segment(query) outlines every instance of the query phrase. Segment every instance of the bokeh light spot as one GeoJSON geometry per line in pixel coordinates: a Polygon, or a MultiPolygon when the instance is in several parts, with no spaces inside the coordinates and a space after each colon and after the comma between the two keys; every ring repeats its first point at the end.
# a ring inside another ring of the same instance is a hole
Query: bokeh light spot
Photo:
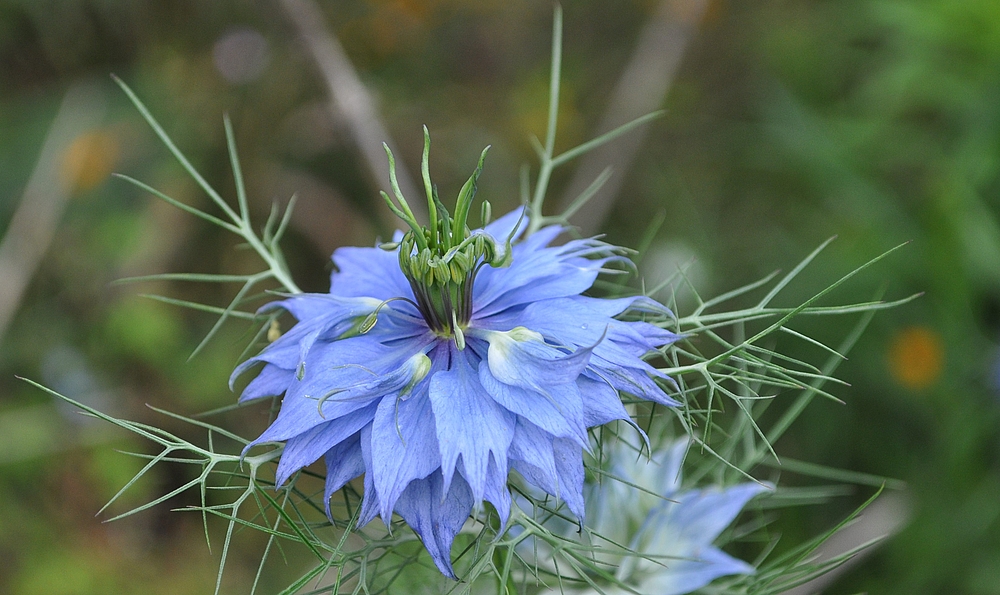
{"type": "Polygon", "coordinates": [[[942,371],[944,355],[940,335],[935,331],[926,327],[914,326],[905,328],[896,333],[889,345],[888,356],[890,372],[895,381],[908,388],[917,390],[929,387],[938,379],[942,371]]]}
{"type": "Polygon", "coordinates": [[[267,40],[258,31],[244,27],[229,30],[216,41],[213,50],[213,61],[218,72],[229,82],[233,84],[240,84],[252,81],[259,77],[269,62],[269,48],[267,40]]]}

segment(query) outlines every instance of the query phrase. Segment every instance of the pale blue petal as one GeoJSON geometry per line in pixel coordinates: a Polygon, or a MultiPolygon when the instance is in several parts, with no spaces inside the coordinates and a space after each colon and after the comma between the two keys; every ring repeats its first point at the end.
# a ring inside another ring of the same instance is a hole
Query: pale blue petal
{"type": "Polygon", "coordinates": [[[488,341],[489,345],[487,361],[493,377],[506,384],[543,392],[546,386],[573,383],[586,368],[593,348],[579,348],[568,354],[555,347],[544,343],[536,333],[534,338],[528,337],[526,333],[518,333],[517,329],[508,332],[488,331],[480,331],[471,328],[467,334],[488,341]]]}
{"type": "Polygon", "coordinates": [[[433,409],[427,390],[416,392],[406,399],[385,398],[379,404],[372,427],[371,448],[372,463],[369,469],[374,478],[374,484],[379,496],[379,511],[384,521],[389,522],[397,498],[412,480],[425,478],[441,466],[441,457],[439,453],[433,409]]]}
{"type": "MultiPolygon", "coordinates": [[[[310,333],[299,333],[306,325],[296,325],[293,329],[268,346],[259,354],[247,360],[236,367],[229,380],[230,389],[232,389],[236,379],[250,368],[258,363],[262,362],[276,366],[282,369],[305,373],[305,366],[301,358],[302,349],[298,341],[289,339],[294,335],[299,338],[303,338],[310,333]]],[[[331,367],[350,361],[350,353],[362,348],[375,355],[383,350],[378,338],[367,335],[346,340],[353,341],[350,349],[346,348],[343,341],[328,342],[322,343],[312,355],[314,361],[324,360],[331,367]]]]}
{"type": "Polygon", "coordinates": [[[607,338],[614,342],[626,350],[631,352],[635,357],[640,357],[657,348],[676,342],[681,336],[673,332],[642,321],[634,321],[630,322],[620,322],[611,326],[607,338]]]}
{"type": "MultiPolygon", "coordinates": [[[[514,260],[524,261],[537,255],[542,251],[566,229],[564,227],[553,225],[538,230],[530,236],[520,239],[520,241],[513,245],[513,250],[514,260]]],[[[555,253],[559,252],[559,247],[548,248],[555,253]]]]}
{"type": "Polygon", "coordinates": [[[585,513],[585,505],[583,497],[584,471],[581,446],[568,440],[556,438],[553,442],[553,452],[560,490],[559,496],[582,523],[585,513]]]}
{"type": "Polygon", "coordinates": [[[663,566],[662,570],[652,573],[642,580],[637,590],[644,593],[655,593],[659,595],[683,595],[699,589],[719,577],[737,574],[752,574],[756,571],[753,566],[726,554],[717,548],[709,546],[691,554],[694,559],[659,560],[663,566]]]}
{"type": "Polygon", "coordinates": [[[325,294],[304,293],[294,295],[283,300],[269,303],[260,308],[259,312],[264,313],[280,308],[289,312],[300,322],[309,322],[320,319],[334,320],[365,316],[377,307],[381,300],[368,296],[347,297],[325,294]]]}
{"type": "Polygon", "coordinates": [[[582,521],[584,517],[583,486],[583,450],[574,442],[559,438],[553,439],[548,433],[519,417],[510,449],[511,468],[518,472],[528,483],[565,502],[570,511],[582,521]]]}
{"type": "Polygon", "coordinates": [[[688,448],[688,439],[680,439],[668,448],[657,452],[651,457],[655,461],[663,461],[663,470],[660,485],[655,486],[660,494],[669,499],[681,488],[681,467],[688,448]]]}
{"type": "MultiPolygon", "coordinates": [[[[275,421],[257,438],[248,447],[271,442],[281,442],[313,430],[316,426],[347,417],[367,407],[372,403],[373,399],[352,401],[326,402],[323,406],[323,416],[317,411],[317,401],[309,399],[300,399],[291,405],[283,405],[275,421]]],[[[289,402],[286,396],[285,403],[289,402]]]]}
{"type": "Polygon", "coordinates": [[[583,401],[575,382],[562,385],[549,385],[544,393],[509,385],[499,381],[493,375],[488,364],[484,361],[479,364],[479,380],[486,392],[502,407],[522,417],[554,436],[570,438],[585,446],[587,442],[583,411],[583,401]]]}
{"type": "Polygon", "coordinates": [[[554,226],[540,230],[513,247],[513,259],[509,268],[484,267],[477,278],[474,293],[479,318],[490,316],[512,306],[546,299],[576,295],[589,289],[607,258],[593,260],[583,256],[595,253],[601,255],[610,251],[607,247],[597,245],[591,240],[574,240],[562,246],[546,248],[542,247],[560,234],[561,228],[554,226]]]}
{"type": "Polygon", "coordinates": [[[450,552],[454,539],[471,512],[474,502],[469,488],[460,476],[455,478],[447,492],[443,488],[443,479],[440,472],[434,472],[429,477],[411,482],[400,496],[396,504],[396,510],[418,535],[440,571],[449,578],[456,579],[450,557],[450,552]]]}
{"type": "MultiPolygon", "coordinates": [[[[732,522],[751,498],[768,490],[767,486],[754,483],[744,483],[724,489],[712,488],[688,492],[674,497],[680,501],[664,508],[668,516],[662,520],[671,527],[676,539],[685,541],[697,545],[708,545],[732,522]]],[[[650,519],[654,525],[661,521],[655,515],[664,513],[655,510],[650,519]]]]}
{"type": "Polygon", "coordinates": [[[388,251],[378,248],[345,247],[336,249],[332,258],[338,270],[331,275],[331,294],[347,297],[372,297],[381,301],[396,297],[403,297],[413,299],[412,289],[399,267],[398,250],[388,251]]]}
{"type": "Polygon", "coordinates": [[[640,357],[649,351],[673,342],[680,338],[676,334],[644,322],[632,322],[620,321],[612,318],[627,311],[644,312],[654,311],[660,314],[671,314],[668,310],[643,295],[616,299],[601,299],[578,295],[552,299],[539,299],[521,308],[512,308],[491,316],[476,319],[478,327],[496,330],[507,330],[516,326],[523,326],[540,333],[553,343],[565,345],[589,346],[594,344],[606,334],[606,338],[623,344],[624,348],[635,357],[640,357]]]}
{"type": "Polygon", "coordinates": [[[281,336],[275,343],[285,344],[293,342],[299,345],[299,356],[296,366],[304,362],[310,350],[317,341],[335,340],[362,321],[380,305],[381,300],[369,297],[355,298],[348,298],[323,294],[305,294],[269,304],[261,308],[261,312],[282,308],[292,313],[300,322],[281,336]]]}
{"type": "Polygon", "coordinates": [[[580,392],[583,408],[583,422],[586,427],[593,427],[603,425],[613,420],[628,419],[629,415],[625,409],[616,390],[603,380],[591,378],[588,373],[584,373],[577,381],[577,386],[580,392]]]}
{"type": "Polygon", "coordinates": [[[302,433],[317,425],[333,420],[366,406],[373,400],[395,394],[409,383],[414,373],[412,359],[421,347],[421,341],[413,340],[398,351],[388,350],[376,342],[368,342],[363,336],[318,346],[307,361],[303,380],[293,382],[287,391],[277,418],[257,441],[280,441],[302,433]]]}
{"type": "Polygon", "coordinates": [[[498,533],[502,534],[510,515],[511,501],[511,496],[507,481],[509,462],[501,466],[497,465],[496,460],[491,456],[488,464],[484,495],[484,499],[492,504],[499,515],[501,528],[498,533]]]}
{"type": "Polygon", "coordinates": [[[599,274],[605,261],[576,258],[566,262],[527,262],[522,266],[508,270],[506,275],[492,284],[490,293],[486,293],[476,301],[477,305],[472,318],[473,322],[501,313],[507,309],[541,300],[577,295],[591,287],[599,274]]]}
{"type": "Polygon", "coordinates": [[[445,490],[449,487],[458,459],[462,458],[465,477],[477,502],[482,501],[487,479],[488,466],[492,457],[502,468],[507,469],[507,451],[513,437],[515,416],[492,399],[482,386],[475,367],[479,363],[469,348],[463,351],[452,348],[451,370],[434,373],[430,383],[429,394],[433,408],[440,452],[445,490]]]}
{"type": "Polygon", "coordinates": [[[583,494],[584,472],[581,447],[573,441],[562,439],[554,439],[544,431],[519,417],[510,451],[511,467],[519,473],[528,483],[565,502],[570,510],[582,521],[584,517],[584,503],[583,494]]]}
{"type": "Polygon", "coordinates": [[[639,313],[652,314],[658,316],[664,316],[670,318],[674,318],[673,312],[667,307],[653,299],[647,296],[636,296],[634,302],[630,305],[630,310],[639,313]]]}
{"type": "Polygon", "coordinates": [[[372,426],[366,426],[361,430],[360,440],[362,459],[365,468],[364,483],[364,491],[362,503],[358,518],[357,527],[363,527],[373,520],[379,514],[380,504],[380,498],[374,482],[372,451],[372,426]]]}
{"type": "Polygon", "coordinates": [[[334,493],[339,490],[350,481],[356,478],[366,471],[361,446],[360,431],[351,437],[328,450],[324,457],[327,469],[327,473],[325,481],[324,499],[326,514],[333,521],[330,507],[330,500],[334,493]]]}
{"type": "Polygon", "coordinates": [[[636,367],[628,367],[611,363],[600,357],[595,353],[591,360],[591,368],[598,375],[619,391],[629,394],[667,406],[678,406],[679,402],[668,396],[650,376],[652,373],[662,377],[656,370],[644,362],[636,361],[636,367]]]}
{"type": "Polygon", "coordinates": [[[376,405],[372,404],[365,408],[351,413],[339,418],[335,421],[327,422],[288,439],[281,456],[276,474],[276,485],[282,485],[292,474],[316,461],[334,446],[356,433],[364,426],[369,424],[375,416],[376,405]]]}
{"type": "Polygon", "coordinates": [[[551,435],[523,418],[518,418],[515,428],[515,432],[509,453],[512,467],[520,473],[528,483],[554,496],[558,496],[560,489],[559,479],[553,452],[552,439],[551,435]]]}
{"type": "Polygon", "coordinates": [[[259,363],[270,364],[282,369],[291,371],[295,370],[298,360],[299,350],[298,345],[292,342],[282,342],[278,341],[265,348],[261,353],[239,364],[234,370],[229,379],[229,388],[233,391],[236,380],[249,369],[259,363]]]}
{"type": "MultiPolygon", "coordinates": [[[[322,329],[317,329],[304,335],[298,342],[299,348],[299,357],[296,368],[296,374],[304,374],[306,361],[313,346],[320,336],[323,331],[322,329]]],[[[307,325],[303,324],[296,327],[304,329],[307,328],[307,325]]]]}
{"type": "Polygon", "coordinates": [[[498,320],[503,320],[509,327],[522,326],[539,333],[554,343],[565,345],[582,346],[594,345],[605,335],[606,327],[616,321],[612,318],[627,310],[638,299],[633,297],[616,299],[599,299],[575,295],[570,297],[541,300],[529,304],[522,310],[516,311],[509,315],[502,313],[484,321],[492,325],[498,320]]]}
{"type": "Polygon", "coordinates": [[[260,372],[245,388],[239,399],[240,403],[260,398],[278,396],[284,393],[295,379],[294,371],[283,369],[268,363],[260,372]]]}

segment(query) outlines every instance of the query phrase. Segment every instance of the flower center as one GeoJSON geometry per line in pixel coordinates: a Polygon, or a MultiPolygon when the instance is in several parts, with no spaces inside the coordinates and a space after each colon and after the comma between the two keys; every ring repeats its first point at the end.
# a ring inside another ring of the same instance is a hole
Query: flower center
{"type": "MultiPolygon", "coordinates": [[[[502,245],[484,231],[471,231],[467,221],[488,146],[482,152],[476,169],[459,193],[452,215],[439,200],[436,187],[431,183],[428,164],[430,141],[428,130],[424,126],[424,146],[421,171],[428,204],[429,226],[421,226],[416,220],[397,183],[394,160],[388,146],[384,145],[389,161],[391,186],[398,206],[385,192],[381,193],[389,208],[410,227],[398,243],[383,245],[388,249],[398,249],[400,269],[408,280],[413,291],[417,306],[431,330],[443,338],[453,338],[460,349],[464,347],[464,331],[473,313],[473,287],[476,275],[483,266],[504,267],[511,263],[511,244],[517,224],[502,245]]],[[[488,225],[491,213],[490,203],[483,201],[481,213],[483,225],[488,225]]]]}
{"type": "Polygon", "coordinates": [[[401,269],[409,281],[416,300],[417,306],[430,328],[436,333],[444,337],[451,337],[455,332],[464,330],[472,315],[472,292],[476,274],[484,261],[484,255],[474,241],[462,249],[443,254],[437,253],[431,248],[421,249],[415,245],[411,232],[407,232],[400,244],[399,260],[401,269]]]}

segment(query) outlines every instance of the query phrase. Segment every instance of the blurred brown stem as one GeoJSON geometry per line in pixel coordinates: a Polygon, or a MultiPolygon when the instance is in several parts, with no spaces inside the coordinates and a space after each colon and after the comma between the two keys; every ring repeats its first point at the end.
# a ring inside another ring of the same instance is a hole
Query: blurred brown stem
{"type": "Polygon", "coordinates": [[[905,492],[886,492],[866,508],[855,522],[839,531],[823,543],[813,554],[812,563],[822,563],[855,552],[851,558],[830,571],[808,582],[786,591],[781,595],[809,595],[821,593],[849,570],[874,551],[884,541],[903,529],[910,517],[912,507],[909,495],[905,492]]]}
{"type": "Polygon", "coordinates": [[[67,201],[80,174],[82,162],[66,159],[67,150],[76,138],[99,123],[105,108],[104,95],[92,84],[77,84],[69,89],[46,136],[37,162],[10,223],[0,243],[0,339],[3,336],[22,299],[24,293],[52,240],[67,201]]]}
{"type": "MultiPolygon", "coordinates": [[[[709,4],[709,0],[664,0],[651,20],[644,26],[633,54],[616,86],[610,102],[597,128],[599,132],[607,131],[660,108],[668,92],[686,48],[694,36],[709,4]]],[[[628,171],[644,139],[648,128],[644,126],[594,150],[582,158],[560,203],[558,212],[565,211],[609,165],[614,173],[603,186],[571,219],[584,235],[593,235],[599,231],[613,204],[628,171]]]]}
{"type": "MultiPolygon", "coordinates": [[[[335,119],[344,121],[350,133],[362,154],[376,187],[385,187],[389,178],[389,166],[381,143],[386,142],[394,151],[399,186],[418,220],[426,220],[426,208],[405,166],[375,108],[376,102],[359,78],[339,41],[324,25],[325,17],[313,0],[280,0],[281,5],[295,27],[303,43],[315,62],[325,82],[331,97],[330,110],[335,119]]],[[[390,225],[399,228],[406,225],[395,219],[388,210],[379,208],[378,212],[392,218],[390,225]]]]}

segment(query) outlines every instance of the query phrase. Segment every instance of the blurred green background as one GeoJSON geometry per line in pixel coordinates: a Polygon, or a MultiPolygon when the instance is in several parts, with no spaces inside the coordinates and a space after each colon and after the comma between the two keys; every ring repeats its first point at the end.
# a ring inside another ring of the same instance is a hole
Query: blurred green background
{"type": "MultiPolygon", "coordinates": [[[[784,303],[795,305],[832,280],[900,242],[911,244],[833,295],[839,303],[927,292],[917,302],[880,314],[837,374],[852,384],[835,391],[847,404],[817,401],[775,448],[784,456],[905,480],[911,509],[905,529],[833,583],[828,592],[1000,594],[1000,440],[997,344],[1000,332],[1000,4],[992,0],[762,0],[750,3],[721,0],[566,1],[559,148],[570,147],[634,115],[611,99],[635,92],[668,113],[612,152],[620,185],[605,201],[608,215],[591,214],[613,243],[636,247],[648,229],[657,232],[641,262],[647,286],[685,265],[702,294],[709,297],[792,265],[832,234],[839,238],[789,290],[784,303]],[[622,79],[643,57],[649,47],[654,65],[622,79]]],[[[198,516],[169,511],[197,501],[194,493],[113,524],[101,520],[184,483],[190,470],[161,467],[99,518],[93,515],[143,463],[116,451],[150,452],[151,446],[62,406],[13,376],[31,378],[113,414],[161,425],[197,441],[201,435],[146,408],[146,403],[188,415],[227,405],[236,398],[225,385],[251,331],[232,323],[192,362],[186,359],[215,318],[142,298],[144,292],[225,305],[238,288],[189,284],[111,285],[116,278],[165,272],[252,273],[257,263],[228,236],[109,175],[121,171],[190,204],[211,208],[107,75],[113,72],[133,87],[207,180],[233,196],[221,115],[231,116],[255,214],[263,222],[272,203],[300,197],[285,251],[303,290],[324,291],[332,249],[387,236],[392,224],[376,194],[387,183],[376,178],[359,145],[356,114],[332,108],[328,85],[295,17],[306,5],[294,2],[153,2],[0,0],[0,227],[5,235],[0,259],[0,594],[205,593],[214,585],[219,542],[208,552],[198,516]]],[[[552,5],[542,1],[346,0],[323,3],[314,28],[341,43],[400,159],[416,172],[423,123],[434,137],[431,168],[444,197],[454,195],[484,145],[493,144],[479,190],[500,214],[517,205],[519,166],[534,159],[528,137],[544,134],[552,5]]],[[[776,524],[786,546],[831,527],[872,493],[863,487],[827,505],[794,510],[776,524]]],[[[222,591],[247,593],[264,540],[246,532],[237,537],[222,591]]],[[[212,420],[252,437],[265,426],[267,411],[250,409],[212,420]]],[[[850,320],[807,320],[801,328],[830,342],[846,333],[850,320]]],[[[277,591],[299,566],[293,557],[268,569],[263,591],[277,591]]],[[[550,211],[574,182],[570,166],[553,177],[550,211]]]]}

